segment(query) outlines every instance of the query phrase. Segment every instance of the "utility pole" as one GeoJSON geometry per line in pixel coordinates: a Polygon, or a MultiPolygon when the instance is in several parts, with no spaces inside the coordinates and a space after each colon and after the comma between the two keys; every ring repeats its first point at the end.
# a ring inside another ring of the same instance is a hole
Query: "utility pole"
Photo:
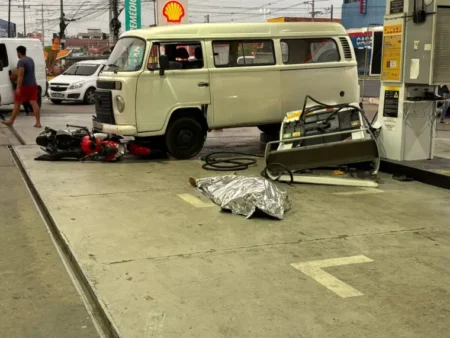
{"type": "Polygon", "coordinates": [[[44,21],[44,8],[42,3],[41,6],[41,25],[42,41],[43,47],[45,47],[45,38],[44,21]]]}
{"type": "Polygon", "coordinates": [[[63,0],[60,0],[60,28],[59,37],[62,51],[64,49],[64,45],[63,41],[65,37],[65,31],[66,27],[64,11],[63,4],[63,0]]]}
{"type": "Polygon", "coordinates": [[[11,22],[10,24],[11,18],[11,0],[9,0],[8,7],[8,38],[12,37],[11,36],[11,22]]]}
{"type": "MultiPolygon", "coordinates": [[[[68,25],[67,22],[70,22],[78,20],[76,19],[66,19],[65,17],[63,4],[63,0],[60,0],[60,25],[59,23],[60,28],[59,37],[61,46],[61,50],[64,50],[65,48],[65,32],[68,25]]],[[[81,7],[84,3],[80,6],[81,9],[81,7]]]]}
{"type": "Polygon", "coordinates": [[[260,13],[262,13],[264,18],[265,23],[266,21],[266,16],[271,13],[270,9],[264,7],[260,9],[260,13]]]}
{"type": "Polygon", "coordinates": [[[210,15],[209,14],[205,16],[205,23],[210,23],[210,15]]]}
{"type": "Polygon", "coordinates": [[[43,4],[41,4],[41,9],[36,11],[36,14],[39,14],[39,11],[41,15],[41,19],[36,19],[36,21],[41,21],[41,29],[42,43],[44,48],[45,46],[45,39],[44,22],[44,11],[43,4]]]}
{"type": "Polygon", "coordinates": [[[22,6],[16,6],[19,8],[23,8],[23,26],[24,24],[23,33],[24,37],[28,36],[27,35],[26,30],[26,21],[25,10],[26,8],[30,8],[30,6],[25,6],[25,0],[23,0],[23,2],[22,6]]]}
{"type": "Polygon", "coordinates": [[[112,0],[112,15],[113,17],[110,23],[113,33],[113,46],[117,43],[121,26],[121,24],[119,20],[118,0],[112,0]]]}
{"type": "Polygon", "coordinates": [[[158,16],[157,11],[158,11],[157,7],[157,3],[156,0],[153,0],[154,18],[154,25],[157,26],[158,24],[158,18],[157,20],[158,16]]]}
{"type": "Polygon", "coordinates": [[[109,0],[108,12],[109,14],[109,45],[110,47],[113,46],[113,35],[112,18],[112,0],[109,0]]]}
{"type": "Polygon", "coordinates": [[[333,13],[334,7],[335,6],[331,5],[330,14],[331,12],[331,22],[333,22],[333,13]]]}
{"type": "Polygon", "coordinates": [[[25,38],[27,36],[26,29],[26,23],[25,8],[25,0],[23,0],[23,14],[24,30],[24,34],[25,38]]]}
{"type": "Polygon", "coordinates": [[[320,11],[316,11],[315,8],[315,2],[318,1],[329,1],[327,0],[308,0],[301,3],[302,4],[311,5],[311,21],[314,22],[316,14],[325,14],[320,11]]]}

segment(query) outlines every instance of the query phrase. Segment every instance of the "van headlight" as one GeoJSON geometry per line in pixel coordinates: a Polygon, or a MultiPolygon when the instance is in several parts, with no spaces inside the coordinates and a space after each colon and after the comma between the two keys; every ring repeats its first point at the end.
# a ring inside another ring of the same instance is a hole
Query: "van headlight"
{"type": "Polygon", "coordinates": [[[123,98],[119,95],[115,97],[115,99],[116,105],[120,113],[122,113],[125,109],[125,102],[123,98]]]}
{"type": "Polygon", "coordinates": [[[78,82],[73,84],[68,87],[69,90],[74,89],[78,89],[82,87],[84,83],[84,81],[80,81],[82,82],[78,82]]]}

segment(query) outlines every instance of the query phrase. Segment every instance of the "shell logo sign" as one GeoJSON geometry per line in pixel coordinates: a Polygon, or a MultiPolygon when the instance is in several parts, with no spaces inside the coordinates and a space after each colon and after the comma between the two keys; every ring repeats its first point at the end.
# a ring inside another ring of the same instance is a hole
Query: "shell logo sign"
{"type": "Polygon", "coordinates": [[[185,15],[185,10],[183,6],[177,1],[168,1],[163,8],[163,14],[166,19],[167,22],[172,23],[180,23],[182,19],[185,15]]]}
{"type": "Polygon", "coordinates": [[[156,0],[158,9],[158,26],[170,25],[179,24],[184,24],[189,23],[188,6],[188,0],[156,0]]]}

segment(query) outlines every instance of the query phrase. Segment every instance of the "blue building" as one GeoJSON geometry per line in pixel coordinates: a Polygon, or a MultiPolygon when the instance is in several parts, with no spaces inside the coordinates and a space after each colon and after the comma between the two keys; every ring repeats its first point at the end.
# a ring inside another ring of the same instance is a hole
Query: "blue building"
{"type": "Polygon", "coordinates": [[[342,25],[347,29],[361,28],[365,27],[378,26],[383,26],[385,13],[386,4],[386,0],[344,0],[342,8],[342,25]]]}
{"type": "MultiPolygon", "coordinates": [[[[0,19],[0,37],[8,37],[8,21],[0,19]]],[[[15,37],[16,35],[16,24],[11,22],[9,26],[11,37],[15,37]]]]}

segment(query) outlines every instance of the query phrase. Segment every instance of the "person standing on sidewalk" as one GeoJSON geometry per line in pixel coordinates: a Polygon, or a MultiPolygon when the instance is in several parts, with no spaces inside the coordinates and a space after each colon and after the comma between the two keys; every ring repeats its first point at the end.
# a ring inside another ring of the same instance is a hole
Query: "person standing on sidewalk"
{"type": "Polygon", "coordinates": [[[2,121],[2,123],[8,126],[12,126],[16,118],[20,111],[21,104],[24,102],[30,102],[36,121],[34,127],[41,128],[40,117],[40,109],[37,102],[38,96],[38,89],[35,74],[35,65],[33,59],[26,56],[26,47],[20,45],[17,49],[17,53],[19,60],[17,66],[18,71],[17,84],[14,96],[14,108],[11,117],[6,121],[2,121]]]}
{"type": "Polygon", "coordinates": [[[447,112],[449,104],[448,100],[449,96],[449,89],[447,85],[443,85],[439,87],[438,91],[438,95],[442,97],[444,101],[442,108],[442,111],[440,119],[440,123],[445,123],[446,112],[447,112]]]}

